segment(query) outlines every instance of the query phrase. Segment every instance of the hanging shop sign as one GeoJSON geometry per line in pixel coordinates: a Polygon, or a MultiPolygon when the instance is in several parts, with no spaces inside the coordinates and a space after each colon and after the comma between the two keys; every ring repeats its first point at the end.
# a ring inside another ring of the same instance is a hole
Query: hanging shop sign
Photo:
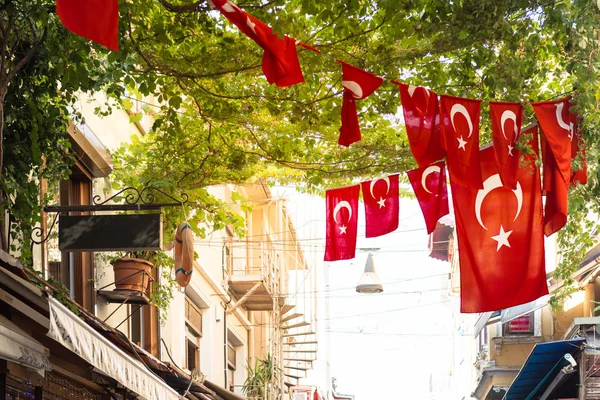
{"type": "Polygon", "coordinates": [[[126,251],[161,250],[162,236],[162,225],[161,214],[130,214],[126,215],[105,215],[83,216],[61,216],[59,226],[59,250],[64,251],[126,251]]]}

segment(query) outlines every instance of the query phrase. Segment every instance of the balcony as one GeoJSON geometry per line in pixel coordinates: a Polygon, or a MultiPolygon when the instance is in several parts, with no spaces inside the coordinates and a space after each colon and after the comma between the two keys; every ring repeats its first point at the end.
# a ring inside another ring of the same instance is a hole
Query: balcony
{"type": "Polygon", "coordinates": [[[279,259],[270,242],[266,241],[257,244],[253,244],[251,249],[246,249],[245,242],[230,242],[226,245],[225,252],[229,288],[238,299],[249,311],[270,311],[274,309],[275,290],[278,286],[279,268],[279,259]]]}

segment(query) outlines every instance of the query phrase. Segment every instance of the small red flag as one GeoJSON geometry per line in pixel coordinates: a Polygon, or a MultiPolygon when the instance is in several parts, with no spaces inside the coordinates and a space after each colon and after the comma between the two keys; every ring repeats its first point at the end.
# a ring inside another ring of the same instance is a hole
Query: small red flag
{"type": "Polygon", "coordinates": [[[349,146],[353,143],[361,140],[361,136],[356,105],[356,100],[364,99],[371,95],[383,82],[383,78],[377,76],[371,73],[340,61],[338,61],[342,66],[342,82],[344,89],[343,94],[342,117],[342,125],[340,129],[340,136],[338,142],[340,145],[349,146]]]}
{"type": "MultiPolygon", "coordinates": [[[[452,190],[457,228],[460,270],[461,302],[461,312],[473,313],[478,312],[495,311],[532,301],[548,293],[546,281],[544,250],[544,241],[542,229],[542,205],[539,170],[535,165],[535,156],[525,156],[527,165],[518,169],[516,189],[512,190],[503,186],[494,158],[493,147],[481,151],[481,168],[484,181],[482,190],[468,188],[452,183],[452,190]]],[[[537,155],[537,138],[535,136],[534,149],[537,155]]],[[[518,157],[523,155],[517,151],[518,157]]]]}
{"type": "Polygon", "coordinates": [[[582,133],[577,123],[578,119],[577,114],[574,114],[575,128],[575,136],[572,142],[571,151],[571,159],[576,159],[579,155],[581,158],[581,167],[577,170],[572,170],[571,180],[571,184],[574,185],[577,183],[584,185],[587,184],[588,179],[587,172],[587,165],[585,145],[582,137],[582,133]]]}
{"type": "Polygon", "coordinates": [[[543,167],[543,192],[546,198],[544,213],[544,235],[549,236],[561,229],[566,224],[568,213],[568,186],[564,181],[557,166],[549,144],[543,131],[542,133],[541,140],[543,167]]]}
{"type": "Polygon", "coordinates": [[[118,51],[118,0],[57,0],[56,5],[56,13],[65,27],[70,31],[78,35],[89,39],[114,51],[118,51]]]}
{"type": "Polygon", "coordinates": [[[494,149],[496,164],[499,171],[500,177],[505,187],[512,189],[516,189],[516,177],[519,166],[519,159],[516,155],[515,147],[518,138],[521,132],[523,113],[523,108],[520,103],[504,102],[490,102],[490,112],[492,131],[494,149]]]}
{"type": "Polygon", "coordinates": [[[368,238],[380,236],[394,231],[397,229],[399,221],[399,186],[398,173],[387,177],[364,182],[361,183],[365,208],[366,222],[366,237],[368,238]]]}
{"type": "Polygon", "coordinates": [[[246,35],[258,44],[264,50],[262,63],[263,71],[269,83],[282,87],[290,86],[304,82],[304,80],[298,58],[295,39],[285,36],[281,38],[273,32],[271,27],[240,9],[239,7],[228,0],[213,0],[213,3],[216,7],[229,21],[235,25],[246,35]]]}
{"type": "Polygon", "coordinates": [[[404,118],[409,143],[414,157],[420,167],[425,167],[444,158],[446,154],[441,138],[440,120],[437,94],[425,88],[412,86],[400,83],[397,83],[399,88],[404,118]]]}
{"type": "Polygon", "coordinates": [[[447,153],[447,163],[451,182],[463,186],[477,189],[482,188],[482,179],[479,158],[479,136],[480,100],[476,100],[443,95],[440,98],[441,117],[442,121],[441,127],[447,153]]]}
{"type": "Polygon", "coordinates": [[[448,196],[444,161],[426,167],[408,171],[407,174],[414,192],[418,201],[424,217],[427,229],[427,233],[430,234],[435,230],[437,222],[440,218],[449,213],[448,196]]]}
{"type": "Polygon", "coordinates": [[[334,189],[326,191],[326,238],[325,261],[332,261],[350,259],[355,257],[357,234],[358,206],[360,188],[360,184],[348,187],[334,189]]]}
{"type": "Polygon", "coordinates": [[[570,111],[570,102],[571,96],[559,100],[531,103],[542,131],[545,137],[555,159],[557,168],[566,184],[571,181],[571,171],[572,143],[575,132],[575,127],[576,117],[570,111]]]}

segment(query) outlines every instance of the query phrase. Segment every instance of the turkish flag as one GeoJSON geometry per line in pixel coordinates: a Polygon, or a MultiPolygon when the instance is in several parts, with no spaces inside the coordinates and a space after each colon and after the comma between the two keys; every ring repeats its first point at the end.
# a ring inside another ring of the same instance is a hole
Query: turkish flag
{"type": "Polygon", "coordinates": [[[364,182],[361,183],[365,208],[366,222],[366,237],[368,238],[380,236],[394,231],[397,229],[399,221],[399,186],[398,173],[387,177],[364,182]]]}
{"type": "Polygon", "coordinates": [[[476,100],[443,95],[440,98],[441,118],[442,122],[441,127],[447,154],[446,158],[451,182],[464,186],[477,189],[482,188],[482,179],[479,160],[479,138],[480,100],[476,100]]]}
{"type": "Polygon", "coordinates": [[[360,128],[358,118],[356,104],[356,100],[364,99],[371,95],[383,82],[383,78],[343,62],[338,61],[342,66],[342,84],[344,88],[343,95],[343,99],[340,134],[338,142],[340,145],[347,146],[353,143],[361,140],[360,128]]]}
{"type": "Polygon", "coordinates": [[[357,234],[358,206],[360,188],[360,184],[348,187],[334,189],[326,191],[326,238],[325,261],[332,261],[350,259],[355,257],[357,234]]]}
{"type": "Polygon", "coordinates": [[[304,82],[296,48],[296,40],[287,36],[281,38],[273,32],[270,26],[241,10],[238,6],[227,0],[213,0],[213,3],[216,7],[229,21],[235,25],[246,35],[257,43],[264,50],[262,64],[263,71],[270,85],[274,83],[280,87],[290,86],[304,82]]]}
{"type": "Polygon", "coordinates": [[[506,102],[490,102],[490,113],[492,132],[494,151],[496,163],[502,181],[505,187],[512,189],[516,189],[516,181],[517,171],[519,167],[519,159],[516,155],[515,147],[518,138],[521,132],[523,113],[523,107],[520,103],[506,102]]]}
{"type": "Polygon", "coordinates": [[[65,27],[70,31],[78,35],[89,39],[114,51],[118,51],[118,26],[119,22],[118,11],[118,0],[56,0],[56,13],[65,27]]]}
{"type": "Polygon", "coordinates": [[[579,169],[571,171],[571,184],[574,185],[577,183],[584,185],[587,184],[588,179],[587,172],[587,164],[585,146],[582,136],[582,133],[577,123],[577,114],[573,114],[573,118],[575,126],[575,136],[572,142],[571,149],[571,158],[572,160],[580,157],[581,161],[581,165],[579,169]]]}
{"type": "Polygon", "coordinates": [[[542,131],[552,152],[554,158],[556,162],[556,167],[565,182],[569,183],[571,179],[571,171],[572,143],[575,132],[575,127],[576,117],[570,111],[570,96],[561,99],[552,101],[538,102],[531,103],[542,131]]]}
{"type": "Polygon", "coordinates": [[[430,234],[435,230],[437,222],[440,218],[449,213],[447,185],[444,162],[439,162],[426,167],[408,171],[407,174],[414,192],[418,201],[424,217],[427,229],[427,233],[430,234]]]}
{"type": "Polygon", "coordinates": [[[442,144],[441,137],[440,119],[437,94],[425,88],[412,86],[397,82],[399,88],[405,124],[409,143],[414,157],[420,167],[425,167],[445,157],[446,152],[442,144]]]}
{"type": "Polygon", "coordinates": [[[549,236],[561,229],[566,224],[568,213],[568,185],[564,180],[558,168],[545,134],[542,132],[541,140],[543,167],[543,191],[546,198],[544,213],[544,235],[549,236]]]}
{"type": "MultiPolygon", "coordinates": [[[[494,149],[491,147],[481,151],[481,170],[484,181],[482,190],[468,188],[452,183],[452,190],[457,229],[460,269],[461,303],[461,312],[481,312],[494,311],[530,302],[548,293],[545,270],[544,243],[542,228],[542,205],[539,170],[535,164],[536,155],[524,156],[527,164],[518,169],[516,189],[512,190],[503,186],[494,157],[494,149]]],[[[537,135],[531,143],[537,155],[537,135]]],[[[518,158],[523,154],[517,151],[518,158]]]]}

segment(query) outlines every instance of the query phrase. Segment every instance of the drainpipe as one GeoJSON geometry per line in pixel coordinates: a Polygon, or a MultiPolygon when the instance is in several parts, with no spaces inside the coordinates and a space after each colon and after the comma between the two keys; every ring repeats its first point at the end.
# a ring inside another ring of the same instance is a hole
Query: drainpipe
{"type": "Polygon", "coordinates": [[[224,337],[224,387],[229,390],[227,381],[228,367],[227,362],[228,364],[228,352],[227,329],[227,304],[223,303],[223,307],[224,337]]]}
{"type": "MultiPolygon", "coordinates": [[[[223,355],[224,363],[224,383],[223,387],[227,388],[227,382],[228,364],[227,366],[228,358],[228,351],[227,328],[227,313],[228,305],[232,302],[232,298],[230,295],[228,303],[221,303],[223,308],[223,330],[224,334],[223,343],[223,349],[224,357],[223,355]]],[[[222,250],[222,275],[223,283],[225,280],[225,249],[226,243],[223,243],[222,250]]]]}

